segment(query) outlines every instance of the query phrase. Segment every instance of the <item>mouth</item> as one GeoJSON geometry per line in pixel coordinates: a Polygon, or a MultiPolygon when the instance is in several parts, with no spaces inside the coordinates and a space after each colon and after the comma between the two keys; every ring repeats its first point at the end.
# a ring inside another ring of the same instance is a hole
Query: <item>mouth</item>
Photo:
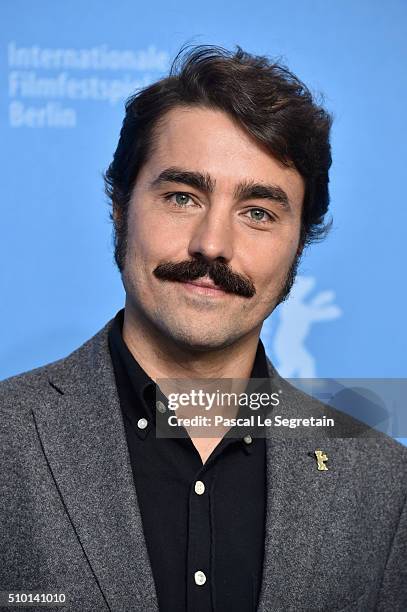
{"type": "Polygon", "coordinates": [[[228,294],[224,290],[219,287],[208,277],[202,277],[204,278],[188,281],[180,281],[180,284],[184,286],[186,290],[196,294],[219,297],[228,294]]]}

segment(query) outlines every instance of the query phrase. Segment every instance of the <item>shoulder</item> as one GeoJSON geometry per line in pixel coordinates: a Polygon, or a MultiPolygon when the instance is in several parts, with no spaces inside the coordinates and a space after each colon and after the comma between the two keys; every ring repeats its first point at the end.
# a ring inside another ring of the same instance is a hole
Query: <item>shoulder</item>
{"type": "Polygon", "coordinates": [[[0,382],[0,413],[4,415],[4,413],[18,415],[30,411],[32,405],[56,391],[60,391],[58,387],[59,381],[63,384],[67,381],[77,381],[85,371],[91,369],[94,364],[101,361],[101,353],[104,357],[104,361],[107,361],[108,349],[108,332],[112,321],[109,321],[102,329],[67,356],[63,358],[23,373],[8,378],[0,382]]]}

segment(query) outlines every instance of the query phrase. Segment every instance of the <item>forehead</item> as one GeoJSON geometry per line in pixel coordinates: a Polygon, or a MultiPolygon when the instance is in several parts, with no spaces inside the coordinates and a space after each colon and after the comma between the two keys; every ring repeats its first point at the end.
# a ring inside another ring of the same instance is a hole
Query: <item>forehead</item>
{"type": "Polygon", "coordinates": [[[226,113],[220,110],[203,107],[176,107],[165,114],[157,124],[154,135],[154,143],[145,170],[151,180],[168,166],[176,166],[205,173],[212,177],[217,188],[233,189],[238,182],[251,181],[268,183],[275,182],[286,191],[291,201],[302,202],[305,187],[303,179],[295,168],[284,165],[271,154],[264,145],[251,136],[239,123],[226,113]]]}

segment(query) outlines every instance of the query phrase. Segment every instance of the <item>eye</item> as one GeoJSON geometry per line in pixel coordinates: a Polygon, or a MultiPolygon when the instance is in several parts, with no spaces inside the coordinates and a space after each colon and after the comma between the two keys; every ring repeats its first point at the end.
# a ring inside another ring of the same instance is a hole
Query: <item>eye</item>
{"type": "Polygon", "coordinates": [[[275,221],[275,220],[271,214],[263,209],[259,208],[253,208],[246,212],[250,215],[249,219],[258,223],[267,223],[275,221]]]}
{"type": "Polygon", "coordinates": [[[184,192],[174,192],[165,195],[165,200],[169,201],[178,207],[185,207],[189,205],[192,200],[191,196],[188,194],[184,192]]]}

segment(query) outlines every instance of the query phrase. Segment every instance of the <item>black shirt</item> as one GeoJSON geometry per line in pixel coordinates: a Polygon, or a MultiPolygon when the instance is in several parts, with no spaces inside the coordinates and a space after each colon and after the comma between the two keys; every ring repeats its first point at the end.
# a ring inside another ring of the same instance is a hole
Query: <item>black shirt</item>
{"type": "MultiPolygon", "coordinates": [[[[259,437],[248,441],[228,435],[224,437],[204,464],[190,438],[158,438],[155,434],[156,385],[133,357],[122,338],[123,310],[117,313],[109,333],[109,344],[123,416],[138,501],[140,508],[144,532],[161,612],[251,612],[256,610],[261,584],[264,542],[264,528],[266,497],[266,475],[265,440],[259,437]]],[[[263,344],[259,341],[251,378],[268,378],[266,358],[263,344]]]]}

